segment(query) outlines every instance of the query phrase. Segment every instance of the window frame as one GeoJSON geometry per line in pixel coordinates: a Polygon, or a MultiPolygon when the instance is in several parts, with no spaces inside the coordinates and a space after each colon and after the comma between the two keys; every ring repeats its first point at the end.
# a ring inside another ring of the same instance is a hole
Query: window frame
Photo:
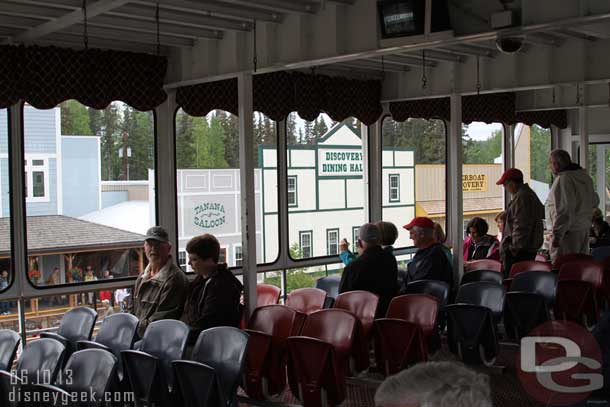
{"type": "Polygon", "coordinates": [[[304,231],[299,231],[299,247],[301,251],[302,256],[301,259],[305,259],[312,258],[313,252],[313,230],[308,230],[304,231]],[[305,236],[308,235],[310,240],[309,245],[309,256],[305,256],[302,241],[303,243],[303,236],[305,236]]]}
{"type": "Polygon", "coordinates": [[[388,183],[389,199],[389,203],[400,202],[400,174],[392,173],[394,174],[388,174],[388,183]],[[396,187],[392,188],[392,180],[394,177],[397,181],[397,183],[396,187]],[[392,199],[392,193],[394,189],[396,193],[396,198],[392,199]]]}
{"type": "Polygon", "coordinates": [[[339,254],[340,253],[339,248],[339,243],[340,239],[339,237],[340,231],[339,233],[339,228],[328,228],[330,229],[326,229],[326,241],[327,255],[330,256],[335,256],[339,254]],[[336,241],[335,245],[336,247],[336,252],[332,254],[330,249],[331,245],[330,234],[336,232],[336,241]]]}
{"type": "Polygon", "coordinates": [[[352,229],[352,239],[353,239],[352,243],[352,247],[354,247],[355,246],[358,239],[359,230],[360,226],[353,226],[352,229]]]}
{"type": "Polygon", "coordinates": [[[289,208],[293,208],[298,207],[298,176],[296,175],[288,175],[287,178],[287,200],[288,206],[289,208]],[[294,191],[290,191],[290,180],[294,179],[294,191]],[[292,204],[290,199],[291,193],[294,193],[294,201],[292,204]]]}
{"type": "Polygon", "coordinates": [[[242,245],[240,244],[236,244],[234,245],[233,256],[233,261],[234,267],[242,267],[243,265],[243,256],[242,245]],[[239,252],[239,257],[238,255],[239,252]]]}
{"type": "Polygon", "coordinates": [[[26,203],[50,202],[49,158],[53,158],[51,154],[24,154],[24,182],[26,203]],[[43,172],[43,184],[44,192],[43,196],[34,196],[34,172],[43,172]],[[43,165],[33,165],[33,161],[43,160],[43,165]]]}

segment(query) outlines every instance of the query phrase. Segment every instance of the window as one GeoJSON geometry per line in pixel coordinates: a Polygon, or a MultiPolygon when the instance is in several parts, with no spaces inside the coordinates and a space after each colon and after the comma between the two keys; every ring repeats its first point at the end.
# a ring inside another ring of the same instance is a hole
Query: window
{"type": "Polygon", "coordinates": [[[359,234],[359,226],[356,226],[352,227],[352,240],[351,245],[352,245],[350,250],[352,251],[356,250],[355,248],[356,246],[359,234]]]}
{"type": "MultiPolygon", "coordinates": [[[[514,143],[515,167],[521,169],[524,175],[524,180],[535,192],[542,203],[546,201],[552,182],[552,174],[548,164],[548,161],[551,150],[551,130],[543,128],[537,125],[530,126],[520,123],[515,126],[514,143]]],[[[589,166],[590,174],[594,175],[598,167],[603,171],[609,161],[604,158],[604,154],[601,150],[589,149],[589,166]]],[[[601,183],[599,186],[598,193],[601,198],[606,195],[601,183]]]]}
{"type": "Polygon", "coordinates": [[[389,195],[390,193],[389,200],[391,202],[399,202],[400,200],[400,174],[390,174],[389,177],[389,195]]]}
{"type": "Polygon", "coordinates": [[[24,175],[25,181],[25,190],[26,202],[49,202],[50,198],[49,191],[49,157],[39,158],[32,158],[26,152],[26,157],[24,161],[25,167],[25,171],[24,175]]]}
{"type": "Polygon", "coordinates": [[[299,242],[301,255],[297,258],[307,258],[312,257],[312,231],[305,232],[299,232],[299,242]]]}
{"type": "Polygon", "coordinates": [[[297,196],[297,176],[288,176],[288,184],[287,188],[288,194],[288,206],[291,207],[295,207],[298,205],[297,196]]]}
{"type": "MultiPolygon", "coordinates": [[[[204,117],[190,116],[180,109],[175,116],[175,132],[177,192],[178,249],[183,249],[192,237],[206,233],[215,234],[221,245],[229,250],[227,262],[235,267],[233,248],[242,242],[241,208],[239,132],[238,118],[234,114],[219,110],[211,111],[204,117]]],[[[275,122],[258,112],[254,112],[254,143],[250,149],[254,158],[254,189],[256,232],[257,245],[256,258],[258,264],[275,262],[279,252],[278,227],[278,211],[277,132],[275,122]]]]}
{"type": "Polygon", "coordinates": [[[184,251],[179,251],[178,254],[178,263],[180,268],[185,272],[189,271],[188,270],[187,253],[184,251]]]}
{"type": "Polygon", "coordinates": [[[302,120],[296,113],[291,113],[286,120],[288,193],[289,210],[288,215],[288,233],[290,256],[294,259],[312,257],[334,256],[338,251],[339,231],[345,231],[349,234],[353,225],[366,223],[367,215],[364,210],[365,185],[363,179],[363,145],[361,135],[362,124],[354,118],[348,118],[340,122],[333,121],[327,114],[321,114],[313,121],[302,120]],[[315,236],[315,245],[309,243],[304,246],[301,241],[300,232],[311,231],[311,237],[315,236]],[[326,230],[331,226],[338,230],[329,238],[326,230]],[[291,206],[290,202],[296,202],[298,197],[298,207],[291,206]],[[295,181],[292,185],[291,176],[295,181]]]}
{"type": "Polygon", "coordinates": [[[382,219],[395,224],[400,232],[393,246],[398,249],[413,245],[408,232],[399,228],[416,216],[427,216],[444,227],[446,215],[446,129],[443,120],[408,119],[402,122],[395,121],[390,117],[386,117],[382,123],[382,219]]]}
{"type": "MultiPolygon", "coordinates": [[[[8,118],[7,109],[0,109],[0,225],[3,225],[0,229],[0,294],[7,289],[12,282],[13,276],[11,253],[11,219],[10,190],[8,132],[8,118]]],[[[12,313],[17,311],[12,302],[0,300],[0,314],[7,313],[12,313]]],[[[16,321],[14,327],[10,325],[6,327],[19,330],[16,321]]]]}
{"type": "Polygon", "coordinates": [[[327,239],[327,255],[332,256],[332,255],[336,255],[340,252],[338,251],[339,235],[339,229],[329,229],[326,231],[327,239]]]}
{"type": "Polygon", "coordinates": [[[237,267],[241,267],[243,263],[242,246],[238,245],[235,246],[234,255],[234,265],[237,267]]]}
{"type": "MultiPolygon", "coordinates": [[[[141,112],[121,102],[113,102],[102,110],[89,108],[74,100],[69,100],[52,109],[37,109],[27,104],[23,106],[24,128],[24,172],[27,191],[25,205],[27,228],[36,232],[27,234],[28,278],[33,284],[42,287],[73,283],[82,283],[140,275],[147,264],[142,241],[147,229],[156,223],[155,208],[155,161],[149,150],[155,147],[153,112],[141,112]],[[131,154],[118,154],[128,148],[131,154]]],[[[72,306],[77,304],[75,296],[65,300],[61,297],[46,299],[39,305],[72,306]]],[[[87,302],[92,303],[94,296],[87,296],[87,302]]],[[[186,264],[185,259],[178,259],[181,266],[186,264]]]]}

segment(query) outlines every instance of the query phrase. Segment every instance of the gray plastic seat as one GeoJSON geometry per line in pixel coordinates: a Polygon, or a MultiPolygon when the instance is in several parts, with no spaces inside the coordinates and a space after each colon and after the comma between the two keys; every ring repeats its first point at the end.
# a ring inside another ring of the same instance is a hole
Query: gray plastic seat
{"type": "Polygon", "coordinates": [[[0,332],[0,371],[10,371],[20,342],[20,337],[18,333],[12,330],[2,329],[0,332]]]}
{"type": "Polygon", "coordinates": [[[490,282],[502,285],[504,277],[503,274],[496,271],[484,270],[474,270],[464,274],[461,280],[461,285],[473,282],[477,282],[482,281],[490,282]]]}
{"type": "Polygon", "coordinates": [[[450,290],[449,286],[446,282],[437,280],[417,280],[406,285],[405,294],[427,294],[436,297],[439,301],[439,308],[444,307],[447,303],[449,295],[450,290]]]}
{"type": "Polygon", "coordinates": [[[455,301],[456,305],[460,303],[488,307],[492,313],[493,318],[496,323],[501,319],[503,313],[505,290],[503,286],[490,282],[481,281],[464,284],[460,286],[455,301]]]}
{"type": "Polygon", "coordinates": [[[557,283],[558,277],[555,273],[542,271],[527,271],[516,275],[513,280],[510,287],[510,292],[523,292],[527,293],[538,294],[544,297],[548,307],[552,307],[556,297],[557,283]]]}
{"type": "Polygon", "coordinates": [[[96,311],[87,307],[76,307],[66,312],[62,318],[59,328],[56,332],[45,332],[41,333],[41,338],[53,338],[63,343],[67,350],[67,357],[76,350],[76,342],[83,340],[90,340],[92,335],[96,320],[98,315],[96,311]]]}
{"type": "Polygon", "coordinates": [[[325,301],[324,308],[332,308],[334,304],[336,298],[339,294],[339,288],[341,276],[338,275],[334,276],[329,276],[318,278],[316,281],[316,288],[323,290],[328,294],[325,301]]]}
{"type": "MultiPolygon", "coordinates": [[[[234,327],[214,327],[201,332],[193,350],[192,360],[200,364],[200,375],[209,376],[210,372],[209,367],[215,372],[219,400],[218,405],[234,407],[238,406],[236,392],[244,370],[246,352],[248,341],[248,334],[234,327]]],[[[180,361],[174,361],[174,368],[179,372],[189,369],[194,370],[192,364],[185,364],[180,361]]],[[[180,385],[183,392],[188,384],[183,381],[180,385]]],[[[196,393],[199,389],[190,387],[191,393],[196,393]]],[[[183,377],[182,373],[177,374],[183,377]]]]}
{"type": "Polygon", "coordinates": [[[121,351],[124,372],[128,379],[137,402],[150,404],[151,403],[170,404],[172,390],[174,379],[171,361],[183,359],[190,328],[182,321],[166,319],[153,322],[147,327],[140,345],[140,350],[125,350],[121,351]]]}

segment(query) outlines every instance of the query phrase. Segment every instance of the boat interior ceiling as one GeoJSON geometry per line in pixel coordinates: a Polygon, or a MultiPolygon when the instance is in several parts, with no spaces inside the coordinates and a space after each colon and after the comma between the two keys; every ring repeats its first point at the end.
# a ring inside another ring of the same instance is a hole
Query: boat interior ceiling
{"type": "Polygon", "coordinates": [[[89,47],[148,53],[159,53],[168,57],[168,70],[165,80],[167,90],[186,85],[232,77],[241,72],[263,73],[292,70],[355,78],[383,80],[382,101],[411,100],[459,94],[468,94],[515,91],[517,111],[560,109],[574,109],[580,106],[592,107],[591,117],[608,108],[610,96],[610,2],[603,0],[539,0],[535,1],[446,0],[451,29],[412,37],[381,39],[376,1],[368,0],[5,0],[0,3],[0,44],[52,45],[82,49],[86,40],[89,47]],[[496,28],[495,15],[511,10],[517,22],[506,28],[496,28]]]}

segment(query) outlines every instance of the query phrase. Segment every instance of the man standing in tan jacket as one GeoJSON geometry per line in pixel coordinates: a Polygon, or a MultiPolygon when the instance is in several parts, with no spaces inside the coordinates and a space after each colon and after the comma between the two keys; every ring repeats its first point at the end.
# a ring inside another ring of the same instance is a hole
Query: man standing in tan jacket
{"type": "Polygon", "coordinates": [[[538,250],[543,242],[543,229],[544,207],[533,190],[523,180],[523,174],[519,169],[511,168],[504,172],[502,176],[495,184],[503,185],[506,191],[513,197],[505,212],[505,217],[502,241],[500,247],[500,252],[504,267],[504,274],[508,277],[512,265],[520,261],[534,260],[538,250]]]}
{"type": "Polygon", "coordinates": [[[553,262],[561,255],[571,253],[589,253],[589,231],[592,221],[592,210],[599,205],[599,199],[594,189],[592,179],[584,169],[577,164],[571,162],[571,158],[568,152],[557,149],[550,152],[549,165],[555,177],[545,205],[547,224],[552,233],[550,249],[550,255],[553,262]]]}

